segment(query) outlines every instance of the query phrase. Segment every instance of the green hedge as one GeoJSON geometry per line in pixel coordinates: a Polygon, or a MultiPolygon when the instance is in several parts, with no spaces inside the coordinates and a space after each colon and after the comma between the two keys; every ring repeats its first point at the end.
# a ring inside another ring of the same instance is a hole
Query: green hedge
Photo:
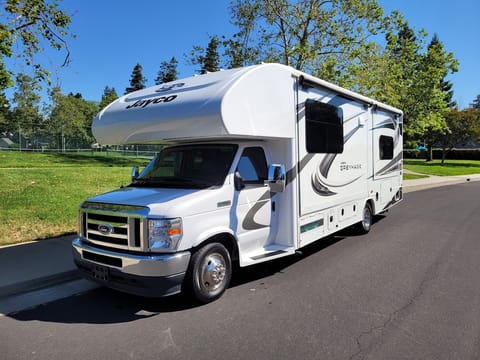
{"type": "MultiPolygon", "coordinates": [[[[480,160],[480,149],[454,149],[448,152],[447,151],[446,159],[455,160],[480,160]]],[[[403,154],[405,158],[415,159],[416,158],[426,158],[426,151],[420,151],[416,149],[404,149],[403,154]]],[[[442,159],[442,149],[433,149],[433,159],[442,159]]]]}

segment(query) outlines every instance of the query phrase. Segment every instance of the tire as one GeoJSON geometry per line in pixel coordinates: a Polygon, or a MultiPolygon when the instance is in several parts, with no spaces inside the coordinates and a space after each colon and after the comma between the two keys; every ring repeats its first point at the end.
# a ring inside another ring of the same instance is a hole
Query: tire
{"type": "Polygon", "coordinates": [[[367,202],[363,210],[362,215],[362,221],[361,221],[355,225],[355,232],[360,235],[367,234],[370,230],[373,223],[373,213],[371,205],[367,202]]]}
{"type": "Polygon", "coordinates": [[[230,255],[227,249],[221,243],[210,243],[201,248],[193,254],[185,283],[187,292],[197,300],[202,303],[209,303],[219,298],[227,289],[230,282],[232,271],[232,265],[230,255]]]}

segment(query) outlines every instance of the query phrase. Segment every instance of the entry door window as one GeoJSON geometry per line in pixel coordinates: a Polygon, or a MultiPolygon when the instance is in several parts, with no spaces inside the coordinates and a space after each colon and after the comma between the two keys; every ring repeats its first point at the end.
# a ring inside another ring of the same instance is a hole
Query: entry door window
{"type": "Polygon", "coordinates": [[[306,127],[306,149],[308,153],[343,153],[344,144],[343,127],[343,113],[342,108],[311,99],[307,99],[305,105],[306,127]]]}
{"type": "Polygon", "coordinates": [[[245,185],[256,185],[260,184],[263,186],[264,182],[267,178],[267,164],[264,152],[261,147],[252,147],[244,149],[238,165],[237,170],[244,181],[245,185]]]}
{"type": "Polygon", "coordinates": [[[393,137],[381,135],[379,138],[379,150],[380,160],[388,160],[393,159],[394,145],[394,141],[393,137]]]}

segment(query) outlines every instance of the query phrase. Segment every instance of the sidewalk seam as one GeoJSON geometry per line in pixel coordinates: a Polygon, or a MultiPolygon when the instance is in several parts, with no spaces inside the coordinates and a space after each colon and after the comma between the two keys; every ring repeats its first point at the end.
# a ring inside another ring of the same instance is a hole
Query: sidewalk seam
{"type": "Polygon", "coordinates": [[[81,277],[77,269],[67,271],[43,277],[33,279],[0,287],[0,299],[8,297],[13,295],[17,295],[49,287],[63,283],[69,282],[81,278],[81,277]]]}

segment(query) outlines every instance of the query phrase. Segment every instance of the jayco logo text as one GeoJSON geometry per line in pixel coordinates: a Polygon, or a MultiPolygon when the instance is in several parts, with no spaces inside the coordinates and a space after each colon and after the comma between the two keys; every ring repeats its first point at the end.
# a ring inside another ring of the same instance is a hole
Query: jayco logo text
{"type": "Polygon", "coordinates": [[[130,105],[127,106],[126,109],[137,108],[137,107],[144,108],[151,104],[167,103],[172,101],[176,99],[178,95],[172,95],[168,96],[163,96],[150,99],[138,100],[134,103],[130,105]]]}

